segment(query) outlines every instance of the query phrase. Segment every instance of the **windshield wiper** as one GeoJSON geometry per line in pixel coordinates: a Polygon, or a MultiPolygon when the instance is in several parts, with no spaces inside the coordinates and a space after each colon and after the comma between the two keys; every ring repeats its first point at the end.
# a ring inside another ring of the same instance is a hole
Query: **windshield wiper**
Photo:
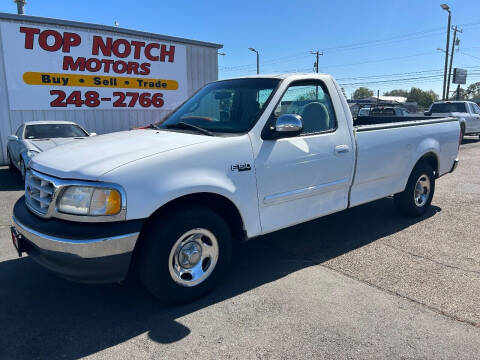
{"type": "Polygon", "coordinates": [[[198,131],[209,136],[215,136],[212,132],[199,126],[184,122],[177,122],[179,123],[167,124],[166,127],[168,128],[189,129],[193,129],[198,131]]]}
{"type": "Polygon", "coordinates": [[[157,130],[161,130],[161,128],[156,125],[157,124],[152,123],[148,125],[149,128],[157,130]]]}

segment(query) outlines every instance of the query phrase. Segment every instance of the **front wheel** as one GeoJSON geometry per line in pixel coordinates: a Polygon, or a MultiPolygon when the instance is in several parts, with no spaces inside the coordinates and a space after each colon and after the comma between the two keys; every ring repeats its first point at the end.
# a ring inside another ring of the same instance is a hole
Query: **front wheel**
{"type": "Polygon", "coordinates": [[[423,215],[429,208],[434,195],[435,185],[434,171],[429,164],[425,162],[420,162],[414,168],[408,180],[405,190],[401,193],[395,194],[394,199],[395,204],[398,210],[405,215],[413,217],[417,217],[423,215]]]}
{"type": "Polygon", "coordinates": [[[142,282],[148,291],[165,303],[181,303],[191,301],[203,295],[213,288],[227,270],[231,258],[232,244],[232,237],[229,227],[221,216],[208,208],[198,207],[180,208],[165,216],[154,216],[144,234],[144,246],[140,254],[139,273],[142,282]]]}

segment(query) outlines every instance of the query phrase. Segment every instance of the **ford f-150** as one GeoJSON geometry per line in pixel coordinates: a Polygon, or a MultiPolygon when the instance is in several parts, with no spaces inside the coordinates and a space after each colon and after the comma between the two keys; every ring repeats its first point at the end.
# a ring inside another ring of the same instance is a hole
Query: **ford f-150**
{"type": "Polygon", "coordinates": [[[207,84],[164,120],[145,129],[113,133],[89,138],[38,154],[31,160],[26,176],[25,195],[14,204],[12,238],[20,256],[24,251],[44,267],[68,279],[84,282],[121,282],[133,269],[150,293],[167,302],[188,301],[200,296],[213,287],[227,270],[235,243],[391,195],[400,212],[409,216],[420,216],[428,210],[434,194],[436,179],[454,170],[457,164],[460,130],[458,118],[417,119],[354,126],[347,102],[335,80],[330,75],[312,74],[285,74],[224,80],[207,84]]]}

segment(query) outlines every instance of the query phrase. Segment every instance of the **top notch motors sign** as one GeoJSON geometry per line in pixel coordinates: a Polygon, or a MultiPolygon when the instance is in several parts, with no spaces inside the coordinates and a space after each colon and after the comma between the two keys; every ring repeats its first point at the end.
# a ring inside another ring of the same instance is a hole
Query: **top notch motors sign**
{"type": "Polygon", "coordinates": [[[11,110],[96,109],[174,109],[187,98],[186,50],[185,45],[96,34],[91,32],[73,31],[36,26],[27,26],[3,22],[1,26],[10,108],[11,110]]]}

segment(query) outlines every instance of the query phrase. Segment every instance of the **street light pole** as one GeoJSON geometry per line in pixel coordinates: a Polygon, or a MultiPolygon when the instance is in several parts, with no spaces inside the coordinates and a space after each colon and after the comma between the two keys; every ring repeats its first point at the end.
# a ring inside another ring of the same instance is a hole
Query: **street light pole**
{"type": "Polygon", "coordinates": [[[452,67],[454,53],[454,49],[456,44],[456,37],[457,31],[461,33],[463,33],[463,31],[456,26],[453,28],[454,32],[452,46],[450,57],[450,61],[448,74],[447,85],[446,96],[448,100],[450,84],[452,67]]]}
{"type": "Polygon", "coordinates": [[[440,5],[442,9],[448,12],[448,16],[447,35],[445,53],[445,61],[444,72],[443,91],[442,100],[446,99],[445,91],[446,93],[447,73],[448,63],[449,43],[450,37],[451,17],[451,11],[448,5],[446,4],[442,4],[440,5]]]}
{"type": "Polygon", "coordinates": [[[259,74],[259,53],[256,49],[252,48],[247,48],[251,51],[256,53],[256,62],[257,74],[259,74]]]}

